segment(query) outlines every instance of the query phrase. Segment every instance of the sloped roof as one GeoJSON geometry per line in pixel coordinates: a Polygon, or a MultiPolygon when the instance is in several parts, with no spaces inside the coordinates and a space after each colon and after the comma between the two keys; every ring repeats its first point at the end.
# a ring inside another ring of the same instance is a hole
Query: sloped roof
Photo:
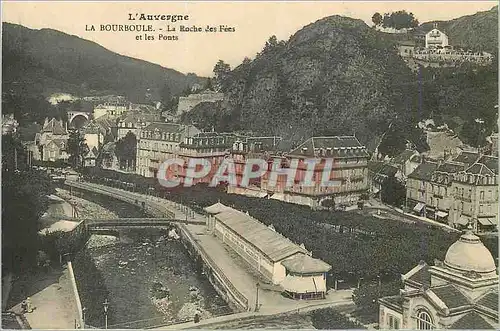
{"type": "Polygon", "coordinates": [[[448,162],[446,162],[442,164],[435,170],[437,171],[450,174],[456,173],[464,170],[464,165],[460,163],[448,162]]]}
{"type": "Polygon", "coordinates": [[[469,299],[459,290],[453,285],[449,284],[444,286],[438,287],[433,287],[432,290],[436,295],[447,307],[451,309],[461,307],[470,304],[469,299]]]}
{"type": "Polygon", "coordinates": [[[276,136],[271,136],[269,137],[247,137],[246,139],[249,149],[254,149],[256,144],[260,144],[260,147],[262,151],[274,151],[282,140],[282,137],[276,136]]]}
{"type": "Polygon", "coordinates": [[[474,164],[465,170],[465,173],[469,174],[480,175],[494,175],[493,171],[488,168],[488,167],[481,163],[476,163],[474,164]]]}
{"type": "Polygon", "coordinates": [[[396,296],[391,296],[383,297],[379,299],[379,302],[386,305],[388,305],[392,308],[397,310],[396,311],[402,312],[403,297],[400,295],[394,295],[396,296]]]}
{"type": "Polygon", "coordinates": [[[85,157],[86,158],[96,158],[98,155],[98,151],[96,147],[94,146],[93,148],[89,150],[85,157]]]}
{"type": "Polygon", "coordinates": [[[415,41],[411,40],[402,40],[404,41],[400,41],[399,40],[398,45],[403,46],[415,46],[415,41]]]}
{"type": "Polygon", "coordinates": [[[377,174],[383,175],[389,177],[393,176],[397,173],[398,169],[395,167],[386,163],[377,161],[369,161],[368,164],[368,169],[374,173],[377,174]]]}
{"type": "Polygon", "coordinates": [[[487,169],[489,169],[496,174],[498,174],[498,157],[490,156],[485,155],[480,158],[478,162],[479,163],[483,164],[489,168],[487,169]]]}
{"type": "Polygon", "coordinates": [[[323,261],[322,260],[313,258],[308,255],[304,254],[298,254],[291,258],[283,261],[280,263],[289,271],[295,273],[307,274],[310,273],[319,273],[328,272],[331,268],[331,266],[323,261]]]}
{"type": "Polygon", "coordinates": [[[192,125],[184,125],[172,123],[155,122],[150,124],[143,129],[143,131],[151,131],[153,132],[157,130],[160,132],[171,133],[181,133],[188,132],[189,130],[190,135],[194,135],[199,133],[201,131],[192,125]]]}
{"type": "Polygon", "coordinates": [[[415,151],[406,149],[406,150],[401,153],[392,159],[391,163],[402,164],[403,164],[409,160],[410,160],[411,157],[417,153],[415,151]]]}
{"type": "Polygon", "coordinates": [[[355,156],[366,157],[368,156],[365,145],[364,147],[355,136],[331,136],[329,137],[311,137],[289,153],[289,155],[311,157],[316,157],[316,151],[321,149],[325,150],[332,149],[332,156],[343,157],[355,156]]]}
{"type": "Polygon", "coordinates": [[[243,238],[249,243],[260,251],[272,261],[277,262],[298,253],[308,254],[306,250],[295,244],[283,236],[274,231],[250,216],[242,212],[231,208],[216,215],[215,216],[219,221],[243,238]]]}
{"type": "Polygon", "coordinates": [[[227,210],[231,210],[231,208],[219,202],[217,202],[217,203],[210,206],[204,208],[204,210],[208,213],[213,214],[217,214],[227,210]]]}
{"type": "Polygon", "coordinates": [[[124,114],[124,116],[119,121],[127,124],[130,123],[137,124],[141,122],[149,123],[157,121],[161,118],[160,117],[158,113],[143,112],[137,111],[131,111],[124,114]]]}
{"type": "Polygon", "coordinates": [[[65,139],[50,139],[52,140],[48,141],[46,145],[49,145],[50,143],[54,143],[58,148],[63,149],[65,144],[68,141],[65,139]]]}
{"type": "Polygon", "coordinates": [[[423,286],[430,287],[431,281],[431,276],[429,270],[429,266],[426,264],[415,273],[409,277],[407,278],[423,286]]]}
{"type": "Polygon", "coordinates": [[[491,292],[487,294],[481,298],[477,301],[477,305],[486,307],[495,311],[498,311],[499,303],[499,301],[498,292],[494,291],[496,292],[491,292]]]}
{"type": "Polygon", "coordinates": [[[463,163],[467,165],[471,165],[476,162],[479,158],[479,153],[475,152],[462,152],[461,154],[456,157],[453,161],[463,163]]]}
{"type": "Polygon", "coordinates": [[[419,165],[408,177],[409,178],[417,179],[422,180],[430,180],[433,172],[437,169],[437,164],[435,163],[427,162],[419,165]]]}
{"type": "Polygon", "coordinates": [[[67,132],[61,121],[57,121],[54,117],[48,123],[43,125],[42,131],[45,132],[51,132],[52,134],[59,135],[63,135],[67,134],[67,132]]]}
{"type": "Polygon", "coordinates": [[[450,329],[465,329],[469,330],[482,329],[489,329],[491,330],[496,328],[489,323],[478,313],[473,311],[465,315],[450,326],[450,329]]]}

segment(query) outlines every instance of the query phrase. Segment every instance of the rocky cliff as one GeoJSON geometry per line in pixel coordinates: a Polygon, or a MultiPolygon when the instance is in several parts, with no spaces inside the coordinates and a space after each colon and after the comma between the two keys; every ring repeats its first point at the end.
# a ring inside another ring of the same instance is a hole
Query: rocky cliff
{"type": "MultiPolygon", "coordinates": [[[[397,55],[392,41],[367,26],[363,21],[339,16],[332,16],[320,20],[301,29],[286,42],[281,42],[267,48],[254,59],[235,68],[225,82],[226,99],[213,112],[218,114],[219,123],[206,123],[222,129],[244,129],[263,134],[276,134],[293,141],[301,141],[313,135],[347,135],[354,134],[366,144],[373,144],[406,104],[411,105],[410,93],[416,78],[397,55]]],[[[199,116],[196,111],[206,113],[206,106],[201,105],[189,115],[191,121],[199,116]]]]}

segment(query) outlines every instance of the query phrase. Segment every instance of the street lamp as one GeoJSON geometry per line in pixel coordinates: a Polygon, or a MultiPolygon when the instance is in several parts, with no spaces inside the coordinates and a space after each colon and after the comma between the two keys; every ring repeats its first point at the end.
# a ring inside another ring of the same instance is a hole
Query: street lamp
{"type": "Polygon", "coordinates": [[[105,316],[105,329],[109,328],[108,327],[108,311],[109,303],[107,299],[106,299],[104,303],[103,304],[105,316]]]}
{"type": "Polygon", "coordinates": [[[82,310],[82,321],[83,323],[82,328],[85,329],[85,315],[86,307],[83,307],[82,310]]]}

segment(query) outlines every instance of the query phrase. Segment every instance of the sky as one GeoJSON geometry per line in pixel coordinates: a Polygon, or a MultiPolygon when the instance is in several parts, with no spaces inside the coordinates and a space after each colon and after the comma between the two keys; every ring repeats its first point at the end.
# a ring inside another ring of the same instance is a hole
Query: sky
{"type": "Polygon", "coordinates": [[[35,29],[50,28],[93,41],[114,52],[155,63],[185,73],[195,73],[202,76],[211,76],[214,65],[220,58],[233,67],[240,64],[244,57],[254,58],[257,52],[261,51],[265,43],[273,34],[280,40],[286,40],[299,29],[326,16],[339,15],[360,19],[371,25],[371,18],[374,12],[384,13],[403,9],[414,14],[420,22],[436,20],[447,20],[490,9],[498,3],[494,1],[468,2],[463,1],[431,2],[416,1],[382,2],[371,1],[357,2],[353,1],[335,2],[320,1],[314,2],[217,2],[208,1],[190,2],[76,2],[2,1],[2,21],[18,24],[35,29]],[[139,35],[143,37],[144,33],[99,31],[102,24],[151,24],[155,31],[146,33],[152,36],[154,40],[135,40],[139,35]],[[150,21],[128,20],[130,14],[143,13],[147,15],[189,15],[189,20],[181,22],[150,21]],[[220,25],[234,28],[235,32],[179,32],[181,24],[188,27],[196,26],[205,29],[207,25],[218,29],[220,25]],[[177,35],[178,40],[159,40],[159,34],[168,35],[177,35]],[[177,28],[177,32],[166,32],[167,25],[177,28]],[[92,24],[97,31],[90,31],[92,24]]]}

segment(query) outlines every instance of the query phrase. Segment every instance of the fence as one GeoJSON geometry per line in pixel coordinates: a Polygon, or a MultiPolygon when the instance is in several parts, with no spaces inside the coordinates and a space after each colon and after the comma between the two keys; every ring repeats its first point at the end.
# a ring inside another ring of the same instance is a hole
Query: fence
{"type": "MultiPolygon", "coordinates": [[[[94,192],[110,196],[116,199],[124,201],[135,205],[142,206],[146,212],[150,213],[156,216],[175,218],[175,213],[162,206],[157,203],[151,202],[139,197],[138,194],[131,193],[124,191],[117,193],[115,188],[105,188],[87,185],[75,182],[72,182],[67,184],[67,185],[94,192]]],[[[214,271],[237,301],[245,310],[248,310],[248,300],[232,283],[225,275],[223,271],[218,266],[208,255],[203,248],[194,238],[184,225],[179,224],[179,227],[184,234],[189,240],[199,253],[207,265],[214,271]]]]}
{"type": "Polygon", "coordinates": [[[140,198],[135,194],[130,193],[126,191],[116,193],[116,189],[110,189],[86,185],[81,184],[76,182],[70,182],[72,183],[67,185],[78,188],[109,196],[116,199],[135,205],[144,209],[144,211],[153,215],[168,218],[175,218],[175,213],[171,211],[164,207],[160,207],[157,203],[151,202],[146,199],[140,198]]]}
{"type": "Polygon", "coordinates": [[[224,273],[212,259],[208,255],[205,251],[203,247],[199,244],[191,234],[185,227],[184,225],[180,224],[179,227],[181,231],[189,240],[195,247],[205,262],[216,274],[235,298],[242,307],[247,311],[249,307],[248,304],[248,300],[232,283],[225,275],[224,273]]]}

